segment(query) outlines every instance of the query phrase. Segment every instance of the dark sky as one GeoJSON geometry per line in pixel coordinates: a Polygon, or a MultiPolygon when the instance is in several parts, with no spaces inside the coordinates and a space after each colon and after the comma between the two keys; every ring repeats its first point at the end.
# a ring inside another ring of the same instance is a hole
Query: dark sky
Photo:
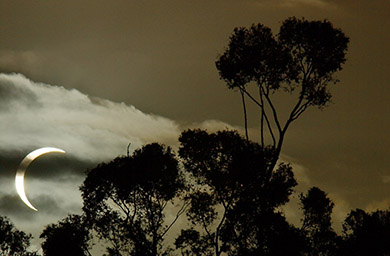
{"type": "MultiPolygon", "coordinates": [[[[329,19],[336,28],[341,28],[350,39],[347,61],[342,71],[338,73],[339,83],[331,89],[334,103],[322,111],[311,109],[289,129],[283,152],[284,158],[293,162],[302,185],[299,190],[315,185],[326,191],[336,203],[336,221],[340,222],[351,209],[357,207],[369,210],[390,207],[390,161],[388,156],[390,119],[389,113],[390,49],[390,2],[386,0],[294,0],[136,1],[69,0],[65,1],[37,1],[0,0],[0,73],[16,72],[24,75],[0,77],[0,116],[2,120],[0,146],[2,175],[12,181],[10,169],[15,168],[24,155],[36,148],[53,142],[69,151],[67,162],[77,162],[60,175],[69,178],[69,186],[63,189],[78,194],[77,187],[82,180],[83,169],[94,163],[109,159],[125,151],[129,139],[136,146],[155,139],[174,144],[181,129],[188,126],[199,126],[214,129],[229,126],[242,128],[243,118],[239,93],[228,90],[219,79],[215,64],[218,54],[222,53],[234,28],[260,22],[270,27],[276,34],[282,21],[291,16],[320,20],[329,19]]],[[[256,128],[255,107],[251,106],[251,125],[254,138],[256,128]]],[[[15,194],[4,191],[4,202],[10,201],[15,194]]],[[[70,203],[70,208],[58,206],[61,213],[78,207],[70,203]]],[[[283,111],[286,104],[283,97],[277,105],[283,111]]],[[[0,202],[2,213],[13,212],[0,202]]],[[[16,205],[9,208],[30,211],[16,205]]],[[[49,196],[46,201],[54,200],[61,203],[49,196]]]]}

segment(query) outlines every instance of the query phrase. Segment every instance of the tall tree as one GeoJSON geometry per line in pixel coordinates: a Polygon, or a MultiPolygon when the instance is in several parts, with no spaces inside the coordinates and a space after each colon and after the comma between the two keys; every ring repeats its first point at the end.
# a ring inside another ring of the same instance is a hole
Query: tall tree
{"type": "Polygon", "coordinates": [[[112,245],[108,249],[109,255],[138,255],[147,256],[167,255],[169,248],[163,248],[163,240],[168,231],[185,209],[185,203],[180,206],[175,219],[170,223],[165,223],[165,213],[168,203],[172,203],[184,187],[184,180],[178,166],[178,162],[170,148],[159,144],[153,143],[136,150],[132,156],[119,157],[108,163],[100,164],[89,172],[81,188],[84,204],[83,209],[87,220],[97,233],[100,238],[104,239],[112,245]]]}
{"type": "Polygon", "coordinates": [[[194,178],[192,190],[188,197],[190,201],[190,206],[187,215],[192,224],[192,228],[182,231],[176,242],[176,247],[182,250],[184,255],[196,255],[200,248],[204,251],[205,255],[220,255],[225,252],[234,255],[262,255],[257,253],[261,251],[271,251],[275,249],[277,237],[275,230],[281,233],[292,233],[290,227],[276,210],[277,207],[287,202],[292,189],[296,184],[290,165],[280,164],[277,169],[273,170],[267,167],[272,163],[273,150],[269,148],[264,149],[259,144],[245,140],[234,131],[222,131],[210,134],[202,130],[189,130],[182,133],[179,139],[181,143],[179,153],[186,171],[194,178]]]}
{"type": "Polygon", "coordinates": [[[316,256],[322,255],[326,256],[337,255],[339,238],[332,228],[331,215],[333,210],[334,204],[328,197],[325,192],[316,187],[313,187],[308,191],[306,195],[302,194],[300,196],[301,203],[304,215],[302,226],[302,230],[305,232],[308,244],[309,255],[316,256]]]}
{"type": "Polygon", "coordinates": [[[51,224],[45,227],[45,228],[40,236],[40,238],[44,239],[42,246],[43,252],[45,256],[90,256],[89,247],[90,247],[89,243],[91,239],[91,235],[87,225],[86,225],[84,217],[79,215],[68,215],[66,218],[60,221],[56,224],[51,224]]]}
{"type": "Polygon", "coordinates": [[[271,166],[274,167],[281,151],[285,135],[292,122],[299,118],[306,109],[312,106],[320,108],[325,107],[332,97],[328,89],[328,84],[338,82],[335,73],[342,69],[349,40],[340,29],[336,29],[329,21],[309,21],[292,17],[285,20],[282,25],[278,34],[274,36],[269,28],[261,24],[254,24],[249,28],[243,27],[235,28],[225,51],[216,62],[216,66],[222,79],[227,83],[229,89],[238,89],[241,93],[245,93],[260,109],[261,125],[261,145],[265,144],[265,131],[269,132],[269,136],[272,140],[272,145],[275,149],[275,158],[271,166]],[[298,97],[290,110],[285,121],[281,120],[281,115],[276,108],[272,95],[279,91],[296,92],[298,97]],[[258,96],[253,95],[247,88],[249,84],[254,84],[257,88],[258,96]]]}
{"type": "Polygon", "coordinates": [[[38,256],[37,252],[28,252],[28,248],[30,245],[30,240],[32,236],[16,229],[10,220],[6,217],[0,216],[0,255],[17,256],[38,256]]]}

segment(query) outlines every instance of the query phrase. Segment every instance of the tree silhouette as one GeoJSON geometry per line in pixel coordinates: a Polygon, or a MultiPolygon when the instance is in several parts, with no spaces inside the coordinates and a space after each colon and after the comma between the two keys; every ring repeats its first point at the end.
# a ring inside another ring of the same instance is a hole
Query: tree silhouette
{"type": "Polygon", "coordinates": [[[81,188],[84,204],[83,209],[86,215],[87,220],[97,233],[99,237],[108,241],[111,245],[107,250],[110,255],[167,255],[171,249],[163,247],[163,239],[170,228],[185,209],[185,204],[182,205],[172,223],[168,224],[164,223],[166,206],[175,199],[184,188],[184,180],[178,167],[178,163],[170,149],[154,142],[136,150],[132,156],[119,157],[108,163],[100,164],[89,172],[81,188]]]}
{"type": "Polygon", "coordinates": [[[0,216],[0,255],[17,256],[38,256],[37,252],[31,252],[27,251],[30,244],[30,240],[32,236],[16,229],[10,220],[6,217],[0,216]]]}
{"type": "MultiPolygon", "coordinates": [[[[87,172],[87,176],[81,187],[85,219],[76,220],[81,216],[71,216],[55,225],[48,226],[40,236],[47,239],[42,245],[44,252],[50,254],[49,248],[62,248],[69,240],[75,246],[72,255],[85,255],[90,234],[87,229],[93,230],[99,238],[108,243],[107,252],[109,256],[155,256],[171,255],[174,250],[164,243],[166,234],[184,211],[190,222],[188,228],[182,229],[174,244],[182,255],[236,255],[241,256],[254,255],[336,255],[339,243],[338,237],[331,227],[330,216],[334,205],[323,191],[315,187],[300,197],[304,216],[302,228],[296,228],[288,223],[279,208],[289,201],[289,197],[297,184],[290,165],[285,163],[277,164],[286,133],[292,122],[299,118],[309,107],[324,108],[332,98],[327,85],[338,82],[334,74],[342,69],[349,40],[340,29],[336,29],[329,21],[309,21],[292,17],[284,21],[278,34],[273,35],[269,28],[261,24],[253,25],[249,28],[235,28],[225,51],[216,62],[220,77],[227,83],[228,89],[239,89],[243,106],[246,140],[234,131],[220,131],[212,134],[202,130],[188,130],[181,133],[179,153],[181,166],[170,148],[157,143],[148,144],[134,152],[99,165],[87,172]],[[260,143],[249,141],[246,105],[247,97],[260,108],[260,143]],[[287,113],[279,112],[273,95],[282,91],[297,95],[296,99],[287,113]],[[168,223],[165,218],[170,202],[178,209],[172,221],[168,223]],[[250,85],[254,85],[258,95],[254,95],[250,85]],[[74,228],[84,231],[76,235],[74,228]]],[[[342,244],[343,249],[354,243],[355,236],[349,235],[342,244]]],[[[357,229],[346,229],[346,233],[355,234],[357,229]]]]}
{"type": "Polygon", "coordinates": [[[300,197],[302,208],[304,213],[304,217],[302,221],[302,229],[306,236],[308,245],[309,252],[308,255],[316,256],[321,255],[337,255],[338,251],[338,243],[340,239],[334,231],[331,225],[331,216],[334,204],[327,196],[325,192],[316,187],[313,187],[308,191],[306,195],[301,194],[300,197]]]}
{"type": "Polygon", "coordinates": [[[66,218],[60,221],[56,224],[51,224],[45,227],[45,228],[39,238],[46,239],[42,244],[43,252],[45,256],[66,256],[70,255],[75,256],[90,256],[89,249],[89,242],[91,238],[91,235],[87,225],[86,224],[83,216],[77,215],[68,215],[66,218]]]}
{"type": "Polygon", "coordinates": [[[390,210],[383,211],[379,210],[371,213],[367,213],[359,208],[351,211],[345,220],[343,226],[344,242],[342,248],[341,254],[346,256],[350,255],[359,256],[373,255],[384,256],[390,255],[390,210]]]}
{"type": "Polygon", "coordinates": [[[176,242],[176,247],[182,250],[183,255],[196,255],[201,248],[206,255],[220,255],[224,252],[234,255],[262,255],[257,253],[261,251],[272,251],[276,245],[277,233],[292,234],[292,229],[281,215],[275,211],[277,207],[287,202],[292,189],[296,184],[290,165],[280,164],[278,168],[272,171],[268,167],[272,162],[274,151],[270,148],[262,148],[259,144],[245,140],[234,131],[222,131],[210,134],[201,130],[187,130],[181,134],[179,140],[181,144],[179,153],[186,171],[194,178],[192,190],[189,194],[190,206],[187,212],[187,216],[192,224],[192,228],[182,231],[176,242]]]}
{"type": "MultiPolygon", "coordinates": [[[[261,145],[264,147],[266,130],[272,140],[272,145],[275,149],[275,158],[271,166],[274,167],[281,151],[285,135],[290,125],[310,106],[322,108],[330,101],[331,95],[328,89],[328,84],[338,82],[334,75],[337,71],[341,70],[341,65],[346,61],[345,56],[349,40],[341,30],[337,29],[328,21],[309,21],[292,17],[285,20],[281,26],[279,33],[275,37],[270,29],[262,24],[255,24],[248,28],[243,27],[235,28],[225,51],[216,62],[216,66],[222,79],[227,83],[228,88],[237,89],[249,97],[260,109],[261,125],[261,145]],[[287,115],[286,121],[282,121],[273,100],[272,95],[280,91],[286,91],[290,93],[297,92],[297,99],[287,115]],[[257,88],[259,96],[255,96],[247,88],[252,82],[257,88]]],[[[243,102],[245,111],[245,102],[243,102]]]]}

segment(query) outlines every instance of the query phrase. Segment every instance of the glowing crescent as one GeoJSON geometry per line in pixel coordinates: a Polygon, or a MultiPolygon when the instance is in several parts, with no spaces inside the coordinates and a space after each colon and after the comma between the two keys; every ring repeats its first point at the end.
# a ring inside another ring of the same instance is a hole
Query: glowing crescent
{"type": "Polygon", "coordinates": [[[26,171],[28,167],[35,159],[44,154],[56,152],[59,153],[65,153],[65,151],[64,150],[52,147],[45,147],[33,151],[26,156],[22,161],[18,167],[15,179],[15,185],[17,192],[19,195],[21,199],[27,206],[36,211],[38,211],[28,200],[25,193],[24,184],[24,176],[26,171]]]}

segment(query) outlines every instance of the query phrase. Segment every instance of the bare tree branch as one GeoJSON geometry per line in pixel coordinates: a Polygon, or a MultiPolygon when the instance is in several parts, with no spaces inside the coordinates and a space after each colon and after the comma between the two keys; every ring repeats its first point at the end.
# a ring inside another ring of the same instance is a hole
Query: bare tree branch
{"type": "Polygon", "coordinates": [[[184,202],[182,206],[178,211],[176,214],[175,218],[174,219],[170,224],[165,230],[162,234],[161,237],[165,237],[164,236],[168,231],[175,223],[178,219],[186,210],[189,204],[189,202],[184,202]]]}

